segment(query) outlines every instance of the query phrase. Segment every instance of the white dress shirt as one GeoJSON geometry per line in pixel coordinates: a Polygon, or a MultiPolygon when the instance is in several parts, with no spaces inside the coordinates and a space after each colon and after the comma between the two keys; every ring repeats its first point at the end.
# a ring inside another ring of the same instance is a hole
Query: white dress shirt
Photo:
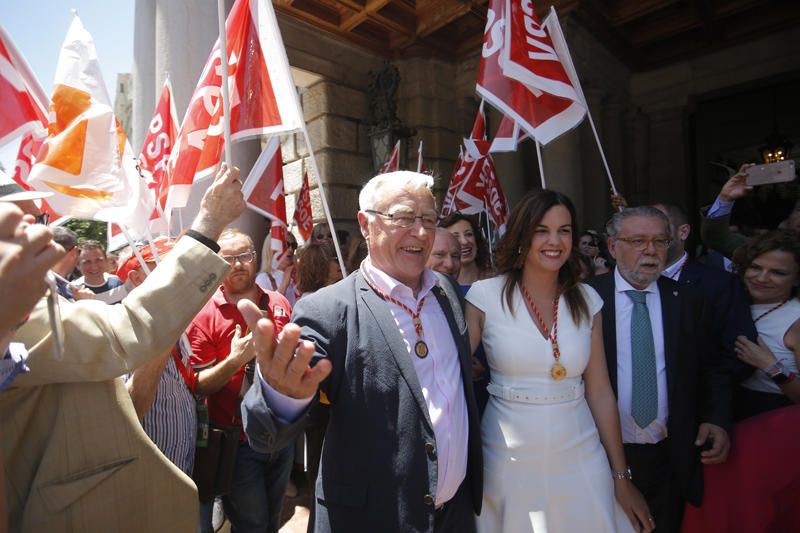
{"type": "MultiPolygon", "coordinates": [[[[469,428],[467,408],[460,367],[458,350],[445,314],[432,290],[437,284],[437,278],[430,269],[424,269],[421,289],[415,298],[411,289],[377,268],[367,258],[362,265],[363,272],[374,286],[415,311],[420,300],[426,298],[420,314],[423,330],[423,337],[429,349],[428,357],[421,359],[414,354],[414,346],[418,339],[411,315],[400,306],[387,300],[387,304],[403,340],[419,381],[434,431],[438,461],[436,507],[448,501],[455,495],[466,475],[468,434],[469,428]]],[[[272,388],[261,378],[265,398],[276,415],[284,421],[294,420],[311,399],[295,400],[284,397],[272,388]]]]}
{"type": "Polygon", "coordinates": [[[615,267],[615,293],[618,401],[623,443],[654,444],[667,437],[668,403],[663,324],[660,295],[656,280],[643,291],[647,293],[646,302],[649,313],[655,349],[658,393],[658,407],[656,419],[645,428],[640,428],[636,423],[631,413],[632,389],[632,377],[631,320],[634,303],[625,291],[636,289],[627,282],[615,267]]]}
{"type": "Polygon", "coordinates": [[[680,275],[685,265],[688,261],[688,255],[685,251],[681,258],[668,267],[662,271],[662,275],[671,279],[674,281],[679,281],[680,275]]]}

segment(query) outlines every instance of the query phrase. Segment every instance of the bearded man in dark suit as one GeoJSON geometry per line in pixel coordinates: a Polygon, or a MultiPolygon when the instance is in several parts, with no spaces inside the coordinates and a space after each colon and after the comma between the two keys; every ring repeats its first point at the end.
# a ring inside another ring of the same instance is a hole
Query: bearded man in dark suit
{"type": "Polygon", "coordinates": [[[702,497],[702,463],[708,464],[725,461],[729,450],[729,431],[731,423],[731,379],[707,341],[707,317],[701,293],[661,276],[671,239],[670,222],[663,213],[652,207],[635,207],[618,212],[608,223],[609,251],[618,263],[613,272],[588,280],[604,300],[602,313],[605,351],[611,382],[617,396],[625,451],[635,484],[645,497],[655,519],[657,531],[679,532],[685,501],[698,505],[702,497]]]}

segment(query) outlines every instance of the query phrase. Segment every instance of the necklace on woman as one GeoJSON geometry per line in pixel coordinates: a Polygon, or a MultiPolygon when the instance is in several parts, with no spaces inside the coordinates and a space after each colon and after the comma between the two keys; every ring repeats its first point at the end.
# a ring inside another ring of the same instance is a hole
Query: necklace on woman
{"type": "Polygon", "coordinates": [[[417,341],[414,346],[414,352],[418,358],[423,359],[427,357],[429,349],[423,338],[423,329],[420,314],[424,304],[427,295],[420,300],[415,311],[414,311],[403,303],[377,288],[366,273],[362,262],[361,272],[364,279],[369,287],[377,294],[385,300],[393,303],[405,310],[412,318],[412,322],[414,326],[417,337],[417,341]]]}
{"type": "Polygon", "coordinates": [[[768,315],[774,311],[775,311],[787,303],[789,300],[787,299],[777,304],[758,316],[758,317],[754,319],[754,323],[756,323],[760,320],[768,315]]]}
{"type": "Polygon", "coordinates": [[[558,381],[564,379],[567,375],[566,369],[560,362],[560,353],[557,336],[558,334],[558,306],[560,295],[557,291],[553,304],[553,324],[552,333],[550,333],[531,297],[520,280],[519,287],[527,303],[527,307],[533,321],[541,326],[541,331],[544,337],[552,342],[553,354],[555,361],[551,368],[550,374],[553,379],[558,381]]]}

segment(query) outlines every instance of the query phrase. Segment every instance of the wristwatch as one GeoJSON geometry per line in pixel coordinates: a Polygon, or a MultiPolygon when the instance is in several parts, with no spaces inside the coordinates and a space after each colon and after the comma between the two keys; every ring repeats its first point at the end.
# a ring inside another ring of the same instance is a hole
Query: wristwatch
{"type": "Polygon", "coordinates": [[[632,480],[632,473],[630,467],[627,467],[623,470],[612,470],[612,475],[615,480],[632,480]]]}
{"type": "Polygon", "coordinates": [[[779,361],[778,361],[766,369],[767,376],[777,385],[781,385],[791,381],[795,378],[795,374],[786,370],[783,364],[779,361]]]}

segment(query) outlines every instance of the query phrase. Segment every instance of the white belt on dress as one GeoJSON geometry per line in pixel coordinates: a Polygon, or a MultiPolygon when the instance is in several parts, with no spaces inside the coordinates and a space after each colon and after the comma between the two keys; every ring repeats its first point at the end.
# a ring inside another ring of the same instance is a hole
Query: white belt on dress
{"type": "Polygon", "coordinates": [[[553,404],[571,401],[584,397],[584,384],[582,379],[578,382],[573,384],[564,383],[562,387],[555,384],[540,387],[530,388],[515,388],[502,386],[492,383],[488,384],[487,391],[492,395],[505,400],[533,404],[553,404]]]}

